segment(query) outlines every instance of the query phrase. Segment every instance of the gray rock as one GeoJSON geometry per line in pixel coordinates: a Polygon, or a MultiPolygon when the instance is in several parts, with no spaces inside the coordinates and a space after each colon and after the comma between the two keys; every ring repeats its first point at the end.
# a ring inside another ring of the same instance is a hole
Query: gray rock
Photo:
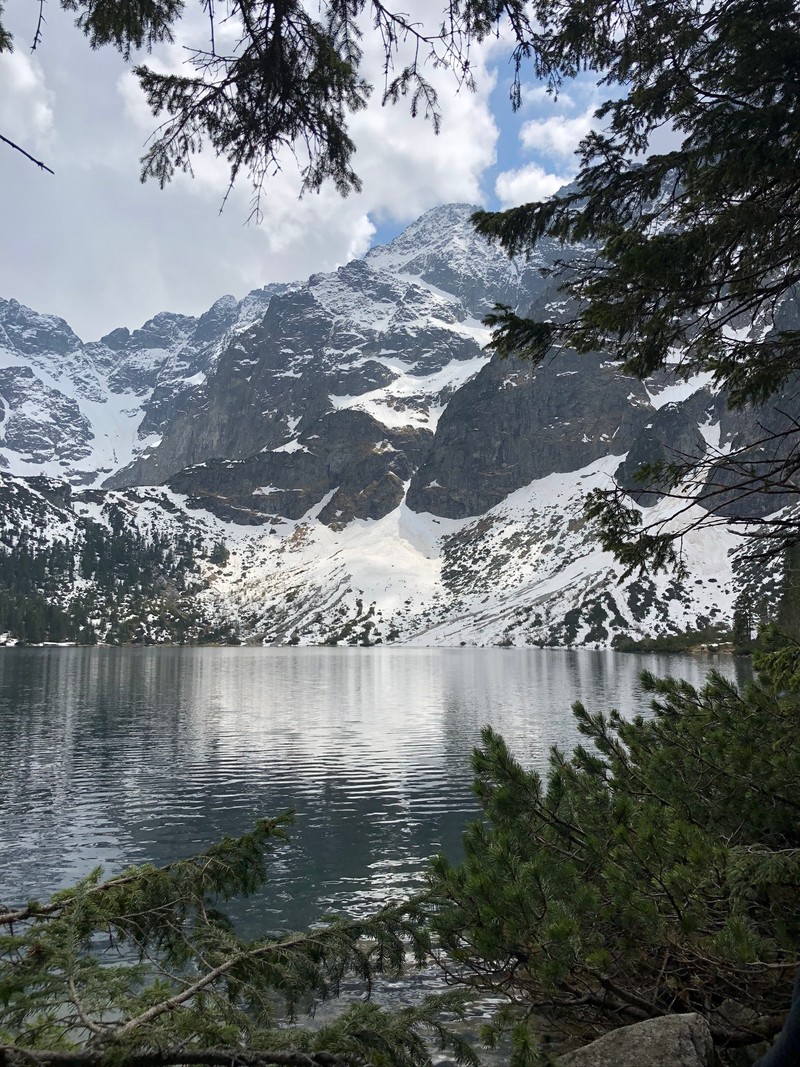
{"type": "Polygon", "coordinates": [[[735,464],[727,463],[711,477],[716,493],[714,501],[719,514],[735,516],[744,515],[764,516],[795,502],[800,480],[796,467],[796,430],[800,413],[800,381],[794,374],[782,390],[763,405],[722,411],[720,422],[720,446],[735,455],[735,464]],[[765,490],[742,497],[735,487],[750,476],[766,470],[775,465],[780,476],[771,486],[754,480],[750,488],[765,490]],[[773,463],[777,457],[781,463],[773,463]]]}
{"type": "Polygon", "coordinates": [[[412,480],[407,499],[410,509],[451,519],[483,514],[515,490],[551,473],[576,470],[610,454],[624,453],[653,412],[643,385],[597,355],[578,355],[566,352],[537,366],[525,361],[493,359],[469,382],[457,391],[439,420],[431,452],[412,480]]]}
{"type": "Polygon", "coordinates": [[[66,461],[79,460],[90,453],[88,443],[92,436],[92,428],[74,399],[41,381],[29,366],[0,367],[0,423],[2,427],[2,446],[17,453],[24,462],[36,464],[60,459],[66,461]]]}
{"type": "Polygon", "coordinates": [[[707,1021],[699,1014],[684,1014],[663,1017],[616,1029],[584,1047],[564,1055],[558,1061],[560,1067],[710,1067],[713,1055],[713,1041],[707,1021]]]}
{"type": "MultiPolygon", "coordinates": [[[[479,306],[485,311],[495,299],[529,302],[532,290],[545,285],[534,270],[523,271],[477,236],[469,223],[470,208],[462,206],[431,212],[412,234],[362,261],[352,261],[331,274],[313,274],[306,283],[275,293],[250,327],[231,334],[215,362],[189,359],[188,340],[180,349],[180,375],[177,362],[162,372],[146,409],[140,433],[160,433],[162,440],[105,482],[111,488],[164,483],[187,468],[213,461],[242,461],[302,439],[318,421],[355,398],[379,393],[403,374],[419,380],[419,391],[404,389],[385,405],[387,426],[425,426],[433,409],[445,406],[455,388],[446,374],[440,384],[434,376],[453,363],[469,364],[482,356],[474,324],[463,327],[479,306]],[[418,277],[443,289],[433,293],[418,277]]],[[[210,325],[199,323],[195,332],[215,334],[210,327],[234,312],[226,305],[219,309],[210,325]]],[[[163,315],[141,329],[160,338],[170,324],[163,315]]],[[[397,499],[393,482],[382,481],[379,495],[386,501],[397,499]]],[[[111,343],[130,347],[136,338],[112,335],[111,343]]]]}
{"type": "Polygon", "coordinates": [[[660,496],[659,490],[664,486],[663,479],[641,481],[636,475],[644,465],[664,464],[681,466],[698,461],[706,452],[706,443],[698,427],[697,419],[691,417],[683,405],[670,403],[653,411],[645,425],[632,442],[626,458],[615,473],[615,480],[633,497],[646,506],[658,503],[660,496]]]}
{"type": "Polygon", "coordinates": [[[320,521],[339,528],[355,518],[378,519],[397,507],[403,498],[404,486],[429,445],[431,436],[428,430],[408,428],[389,430],[363,411],[346,410],[325,414],[301,439],[301,447],[295,451],[267,451],[238,460],[211,460],[180,471],[168,482],[175,491],[188,495],[221,517],[252,524],[254,515],[278,515],[297,520],[328,493],[336,491],[320,513],[320,521]]]}

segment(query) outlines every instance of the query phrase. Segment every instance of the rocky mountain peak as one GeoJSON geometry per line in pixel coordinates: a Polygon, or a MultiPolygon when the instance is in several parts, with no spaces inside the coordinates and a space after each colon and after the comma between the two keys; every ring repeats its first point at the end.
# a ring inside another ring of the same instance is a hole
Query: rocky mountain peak
{"type": "Polygon", "coordinates": [[[363,260],[373,268],[398,272],[417,273],[419,264],[434,256],[443,257],[458,250],[480,247],[482,254],[485,250],[485,242],[477,236],[470,222],[471,215],[479,209],[477,205],[463,204],[449,204],[432,208],[409,225],[395,238],[387,244],[374,247],[367,252],[363,260]]]}
{"type": "Polygon", "coordinates": [[[74,351],[82,346],[81,340],[61,317],[38,313],[14,299],[0,300],[0,344],[7,349],[23,355],[66,354],[74,351]]]}
{"type": "Polygon", "coordinates": [[[458,298],[472,317],[480,319],[498,302],[515,306],[535,300],[544,287],[538,269],[555,257],[555,247],[545,246],[542,255],[530,261],[512,260],[501,250],[477,234],[471,222],[471,216],[478,209],[476,205],[450,204],[431,209],[414,222],[389,244],[369,250],[363,261],[374,271],[414,278],[458,298]]]}

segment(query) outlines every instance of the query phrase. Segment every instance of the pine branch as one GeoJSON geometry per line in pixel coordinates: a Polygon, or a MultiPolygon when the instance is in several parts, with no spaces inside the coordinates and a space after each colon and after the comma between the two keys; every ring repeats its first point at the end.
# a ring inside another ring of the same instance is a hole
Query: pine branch
{"type": "Polygon", "coordinates": [[[13,1045],[1,1044],[0,1049],[0,1067],[177,1067],[182,1064],[188,1067],[367,1067],[364,1057],[348,1054],[273,1050],[245,1051],[235,1048],[219,1048],[188,1050],[183,1048],[163,1049],[156,1052],[123,1052],[111,1045],[105,1049],[90,1048],[67,1050],[26,1049],[13,1045]]]}
{"type": "MultiPolygon", "coordinates": [[[[229,853],[244,843],[252,848],[263,846],[268,839],[286,840],[285,826],[293,820],[290,812],[276,818],[259,820],[253,832],[237,840],[226,839],[200,854],[156,868],[134,868],[130,874],[124,874],[96,885],[84,886],[83,895],[90,898],[103,897],[117,890],[136,886],[155,874],[174,876],[184,873],[192,875],[197,879],[196,891],[201,891],[205,882],[211,883],[213,874],[218,876],[209,887],[216,893],[242,892],[241,881],[253,882],[254,871],[237,872],[232,868],[229,853]]],[[[74,894],[68,892],[58,894],[47,904],[32,902],[23,907],[13,909],[0,905],[0,927],[37,919],[50,919],[58,917],[71,908],[75,902],[74,894]]]]}
{"type": "Polygon", "coordinates": [[[135,1030],[176,1009],[187,1003],[208,987],[243,963],[262,960],[272,955],[281,955],[294,948],[312,946],[324,948],[327,940],[324,935],[306,934],[259,946],[232,956],[178,993],[152,1006],[137,1016],[129,1020],[114,1032],[115,1038],[125,1038],[135,1030]]]}

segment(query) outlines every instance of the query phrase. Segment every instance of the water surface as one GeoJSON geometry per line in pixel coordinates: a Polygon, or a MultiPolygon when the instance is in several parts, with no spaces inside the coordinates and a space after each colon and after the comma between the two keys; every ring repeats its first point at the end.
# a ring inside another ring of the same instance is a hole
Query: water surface
{"type": "Polygon", "coordinates": [[[478,812],[470,788],[469,756],[486,722],[501,731],[524,764],[543,766],[552,743],[570,749],[578,738],[569,707],[578,699],[595,711],[617,707],[627,715],[647,707],[636,680],[641,669],[677,674],[699,685],[711,665],[732,677],[748,665],[727,657],[638,656],[606,652],[499,649],[156,649],[6,649],[0,656],[0,901],[7,904],[48,894],[103,863],[110,874],[135,861],[167,862],[205,847],[224,834],[240,835],[259,817],[292,808],[298,813],[292,843],[275,855],[268,891],[244,905],[239,916],[249,925],[272,929],[303,926],[327,910],[361,911],[418,885],[427,857],[441,850],[457,857],[462,826],[478,812]]]}

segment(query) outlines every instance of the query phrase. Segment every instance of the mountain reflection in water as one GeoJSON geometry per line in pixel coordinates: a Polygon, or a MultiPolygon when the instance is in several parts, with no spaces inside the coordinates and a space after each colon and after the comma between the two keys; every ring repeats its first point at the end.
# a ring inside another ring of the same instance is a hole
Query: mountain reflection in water
{"type": "Polygon", "coordinates": [[[298,813],[291,843],[275,852],[266,890],[233,909],[243,927],[253,931],[303,927],[327,911],[361,912],[419,886],[428,856],[441,850],[457,857],[464,823],[478,812],[471,790],[470,753],[486,722],[499,729],[523,763],[544,767],[550,745],[572,748],[578,737],[569,709],[577,699],[596,711],[615,706],[629,715],[648,706],[636,683],[639,670],[677,674],[698,685],[711,665],[731,677],[749,672],[749,663],[726,657],[641,656],[589,651],[470,649],[5,649],[0,654],[0,903],[46,896],[102,864],[110,874],[136,861],[164,863],[209,846],[218,837],[246,832],[256,818],[292,808],[298,813]]]}

